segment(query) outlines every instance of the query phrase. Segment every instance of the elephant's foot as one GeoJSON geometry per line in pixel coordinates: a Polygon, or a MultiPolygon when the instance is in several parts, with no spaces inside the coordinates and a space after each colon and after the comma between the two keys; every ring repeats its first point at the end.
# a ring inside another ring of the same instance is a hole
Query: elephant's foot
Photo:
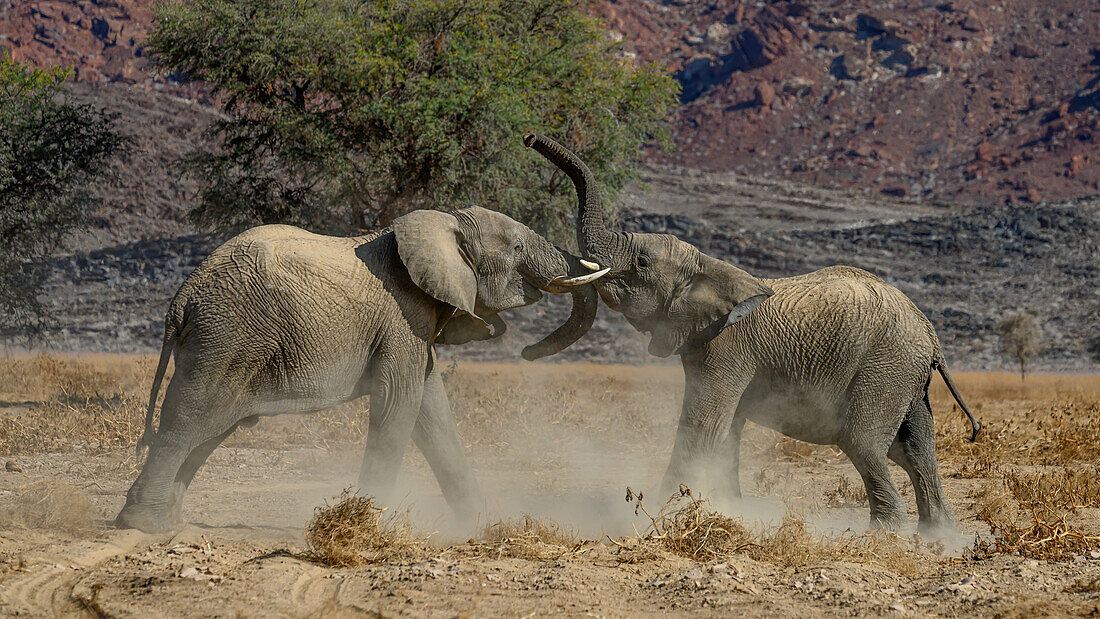
{"type": "Polygon", "coordinates": [[[897,532],[904,526],[906,519],[903,513],[883,512],[871,514],[870,527],[873,530],[880,530],[890,532],[897,532]]]}
{"type": "Polygon", "coordinates": [[[130,528],[153,534],[174,532],[177,528],[178,523],[173,521],[167,509],[156,509],[134,504],[127,504],[118,515],[115,520],[115,527],[120,528],[130,528]]]}
{"type": "Polygon", "coordinates": [[[948,519],[926,520],[919,521],[917,531],[923,539],[931,540],[952,538],[959,534],[959,532],[953,519],[947,518],[948,519]]]}

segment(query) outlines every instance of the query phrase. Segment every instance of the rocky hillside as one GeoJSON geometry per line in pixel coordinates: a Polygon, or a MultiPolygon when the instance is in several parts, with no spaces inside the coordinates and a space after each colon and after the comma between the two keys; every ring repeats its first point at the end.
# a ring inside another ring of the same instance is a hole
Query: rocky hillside
{"type": "MultiPolygon", "coordinates": [[[[996,368],[1008,362],[999,352],[993,325],[1009,312],[1037,312],[1046,344],[1036,368],[1097,371],[1100,366],[1100,235],[1098,89],[1100,78],[1100,3],[1006,0],[990,3],[853,0],[840,2],[605,2],[595,5],[640,61],[669,61],[685,85],[685,102],[673,122],[679,148],[672,154],[653,153],[642,183],[626,193],[623,225],[632,230],[670,232],[764,277],[783,277],[842,262],[870,269],[908,293],[935,323],[952,364],[969,368],[996,368]]],[[[71,350],[149,351],[159,345],[164,307],[180,283],[217,242],[194,234],[185,217],[196,186],[173,167],[174,159],[199,145],[216,111],[195,101],[195,92],[150,75],[142,43],[151,19],[146,0],[0,1],[0,43],[23,60],[77,65],[71,96],[117,111],[129,148],[109,177],[93,190],[104,200],[95,227],[54,258],[47,296],[58,322],[50,345],[71,350]]],[[[519,348],[551,330],[565,316],[567,299],[556,297],[508,316],[510,330],[498,343],[445,351],[444,356],[517,359],[519,348]]],[[[643,337],[605,307],[591,333],[560,358],[650,363],[643,337]]]]}
{"type": "Polygon", "coordinates": [[[972,204],[1034,202],[1100,193],[1100,3],[1075,0],[931,0],[839,0],[759,2],[728,0],[623,1],[600,2],[598,10],[640,60],[668,63],[682,82],[684,103],[675,120],[676,151],[654,159],[674,164],[865,189],[870,192],[972,204]]]}
{"type": "MultiPolygon", "coordinates": [[[[1100,192],[1100,2],[1076,0],[825,0],[812,1],[704,0],[601,0],[591,5],[639,62],[660,62],[675,71],[683,86],[684,103],[673,121],[676,151],[649,153],[654,162],[809,182],[950,203],[991,204],[1067,199],[1100,192]]],[[[152,25],[151,0],[0,0],[0,43],[18,58],[41,64],[71,64],[77,81],[122,83],[137,88],[194,96],[202,90],[152,77],[143,43],[152,25]]]]}

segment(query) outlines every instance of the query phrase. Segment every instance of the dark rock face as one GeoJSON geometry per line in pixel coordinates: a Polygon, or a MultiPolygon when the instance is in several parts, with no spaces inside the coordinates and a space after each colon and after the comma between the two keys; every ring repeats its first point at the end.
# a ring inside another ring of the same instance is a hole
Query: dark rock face
{"type": "Polygon", "coordinates": [[[744,71],[763,66],[788,52],[796,42],[806,37],[805,30],[793,22],[783,13],[768,5],[745,24],[731,12],[728,20],[739,25],[739,29],[733,36],[725,50],[718,49],[715,56],[697,56],[688,61],[677,75],[682,87],[681,99],[685,102],[693,101],[714,86],[725,81],[734,71],[744,71]]]}
{"type": "MultiPolygon", "coordinates": [[[[1000,353],[994,325],[1008,313],[1031,309],[1038,313],[1045,347],[1033,365],[1042,370],[1100,371],[1100,361],[1091,351],[1100,323],[1100,200],[1023,207],[989,206],[953,212],[908,201],[850,195],[802,186],[705,176],[689,171],[676,170],[646,177],[652,202],[625,211],[621,225],[629,231],[672,234],[761,277],[788,277],[840,263],[860,267],[878,275],[908,294],[934,324],[949,360],[956,368],[995,369],[1009,363],[1000,353]],[[681,212],[659,212],[665,199],[676,200],[681,212]]],[[[53,258],[47,296],[58,324],[50,339],[52,347],[73,350],[152,351],[159,347],[166,305],[182,281],[220,241],[202,236],[188,235],[137,241],[53,258]]],[[[498,340],[438,350],[444,359],[519,360],[519,350],[557,327],[568,315],[568,295],[549,295],[537,305],[503,313],[509,330],[498,340]]],[[[621,316],[603,307],[590,333],[554,359],[636,363],[661,363],[646,352],[648,337],[634,331],[621,316]]]]}

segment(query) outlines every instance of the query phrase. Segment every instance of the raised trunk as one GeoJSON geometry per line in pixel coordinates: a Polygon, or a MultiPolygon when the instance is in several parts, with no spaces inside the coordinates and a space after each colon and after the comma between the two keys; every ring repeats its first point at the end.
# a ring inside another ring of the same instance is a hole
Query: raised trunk
{"type": "Polygon", "coordinates": [[[578,198],[577,233],[578,246],[585,257],[592,259],[604,266],[614,267],[616,236],[607,226],[601,204],[597,185],[589,168],[573,153],[555,141],[538,134],[527,134],[524,139],[525,145],[537,151],[569,176],[575,188],[578,198]]]}

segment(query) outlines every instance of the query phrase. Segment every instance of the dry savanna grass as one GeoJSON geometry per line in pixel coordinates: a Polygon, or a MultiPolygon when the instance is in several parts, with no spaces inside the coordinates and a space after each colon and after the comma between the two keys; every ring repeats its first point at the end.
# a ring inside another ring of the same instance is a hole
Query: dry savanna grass
{"type": "Polygon", "coordinates": [[[1100,476],[1094,466],[1079,467],[1061,467],[1033,472],[1006,470],[1001,478],[988,481],[974,496],[974,506],[977,517],[990,527],[991,537],[977,539],[971,550],[979,557],[1000,553],[1015,554],[1035,559],[1068,560],[1100,548],[1100,532],[1086,528],[1081,523],[1080,510],[1100,506],[1100,476]]]}
{"type": "Polygon", "coordinates": [[[320,563],[333,566],[352,567],[390,561],[411,559],[428,552],[427,537],[414,532],[408,513],[377,505],[373,498],[356,495],[346,488],[342,494],[318,507],[305,529],[305,536],[311,556],[320,563]]]}
{"type": "MultiPolygon", "coordinates": [[[[1095,469],[1090,467],[1100,456],[1100,376],[1031,376],[1023,383],[1016,374],[957,372],[955,378],[969,404],[985,426],[977,443],[968,442],[969,424],[937,377],[931,395],[936,423],[937,452],[942,474],[948,478],[977,480],[983,489],[974,496],[974,517],[960,511],[960,518],[976,517],[992,529],[976,556],[1000,552],[1064,558],[1096,547],[1097,532],[1089,529],[1089,506],[1095,505],[1095,469]]],[[[490,455],[508,453],[528,457],[532,443],[548,454],[569,453],[580,436],[605,452],[628,453],[662,465],[671,445],[683,389],[683,373],[676,367],[603,366],[596,364],[518,364],[466,363],[446,368],[445,380],[460,432],[472,452],[490,455]]],[[[152,355],[14,355],[0,359],[0,455],[24,455],[80,449],[94,453],[117,452],[127,459],[142,429],[147,392],[156,361],[152,355]]],[[[856,560],[877,545],[896,543],[888,536],[824,538],[793,516],[770,531],[747,530],[736,522],[714,520],[716,513],[681,496],[688,503],[663,514],[673,533],[681,528],[686,536],[671,547],[653,540],[641,545],[655,552],[683,552],[701,558],[736,551],[784,565],[803,560],[784,553],[794,547],[798,556],[856,560]]],[[[742,459],[755,465],[742,474],[756,477],[756,494],[781,497],[804,514],[807,506],[852,506],[865,504],[860,484],[807,484],[795,468],[822,463],[843,463],[846,459],[834,447],[806,445],[749,423],[743,438],[742,459]]],[[[239,429],[227,442],[227,446],[343,448],[361,444],[366,433],[367,398],[318,414],[264,419],[256,427],[239,429]]],[[[551,534],[555,525],[533,520],[502,523],[479,544],[505,546],[504,554],[524,555],[523,545],[535,539],[538,556],[569,546],[551,534]]],[[[370,510],[353,500],[344,509],[366,515],[370,510]]]]}
{"type": "Polygon", "coordinates": [[[635,503],[635,513],[643,513],[651,522],[649,529],[637,540],[610,540],[625,550],[624,562],[638,562],[639,544],[656,544],[668,552],[701,562],[724,560],[738,554],[784,567],[796,567],[832,561],[848,561],[879,566],[901,574],[916,574],[919,569],[921,542],[917,539],[906,539],[891,533],[879,532],[856,533],[846,531],[838,535],[828,535],[813,531],[804,518],[789,510],[777,527],[750,528],[742,520],[712,510],[705,498],[699,497],[688,488],[681,486],[679,493],[671,498],[656,515],[650,515],[643,503],[643,496],[627,488],[627,500],[635,503]]]}
{"type": "Polygon", "coordinates": [[[482,528],[478,540],[472,545],[479,553],[497,557],[511,557],[535,560],[545,560],[559,557],[577,548],[580,543],[576,532],[555,522],[524,515],[520,518],[497,521],[482,528]]]}
{"type": "Polygon", "coordinates": [[[20,487],[17,491],[17,497],[13,506],[0,512],[0,524],[17,527],[54,530],[76,535],[90,533],[95,529],[94,518],[95,510],[87,495],[70,484],[54,480],[43,480],[20,487]]]}

